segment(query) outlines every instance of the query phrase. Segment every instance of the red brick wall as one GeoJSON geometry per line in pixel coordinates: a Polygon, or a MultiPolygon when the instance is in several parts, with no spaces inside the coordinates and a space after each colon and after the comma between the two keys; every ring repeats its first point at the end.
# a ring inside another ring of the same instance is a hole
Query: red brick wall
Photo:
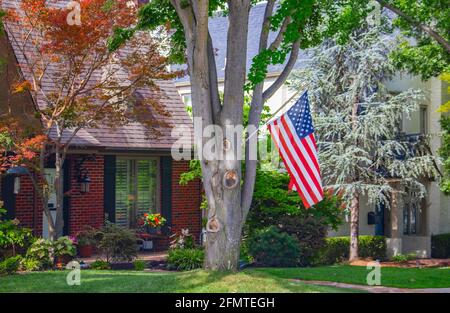
{"type": "Polygon", "coordinates": [[[104,157],[97,155],[95,161],[85,161],[82,166],[87,169],[91,180],[89,193],[81,193],[77,175],[76,163],[79,161],[81,156],[70,156],[71,162],[71,167],[70,171],[71,181],[69,215],[69,231],[70,235],[76,235],[86,225],[98,228],[102,226],[104,221],[104,184],[103,176],[104,157]]]}
{"type": "MultiPolygon", "coordinates": [[[[103,156],[96,156],[96,161],[85,161],[83,166],[88,169],[91,180],[90,189],[89,193],[81,194],[79,184],[77,180],[76,162],[83,156],[77,155],[69,155],[68,159],[71,163],[70,174],[71,184],[71,188],[69,192],[70,211],[69,220],[69,234],[74,235],[82,229],[84,225],[89,225],[95,227],[100,227],[103,223],[104,219],[103,198],[103,156]]],[[[34,229],[36,235],[42,235],[43,211],[40,199],[39,198],[35,208],[34,205],[35,194],[31,179],[27,176],[21,176],[20,192],[16,197],[16,216],[20,221],[22,226],[34,229]]]]}
{"type": "Polygon", "coordinates": [[[201,183],[199,179],[191,182],[186,185],[179,185],[180,174],[189,170],[189,161],[174,161],[172,163],[172,233],[180,233],[181,229],[188,228],[190,232],[194,235],[196,240],[199,241],[201,230],[201,216],[202,216],[200,207],[201,199],[200,189],[201,183]]]}
{"type": "Polygon", "coordinates": [[[42,202],[37,203],[35,208],[35,196],[37,200],[35,193],[34,188],[30,177],[25,175],[20,177],[20,187],[19,192],[16,196],[16,218],[20,221],[20,225],[25,227],[32,228],[36,222],[35,234],[37,235],[42,233],[42,206],[39,204],[42,202]]]}
{"type": "MultiPolygon", "coordinates": [[[[83,165],[88,169],[91,180],[90,191],[84,194],[80,192],[80,188],[77,178],[76,162],[82,157],[79,155],[71,155],[67,158],[71,160],[70,176],[71,182],[71,188],[69,194],[70,207],[69,210],[69,232],[71,236],[82,230],[84,225],[88,225],[99,228],[103,225],[104,219],[104,202],[103,157],[97,155],[95,161],[85,161],[83,165]]],[[[200,208],[201,198],[200,192],[201,182],[197,180],[191,182],[187,185],[183,186],[179,184],[180,174],[189,170],[189,161],[172,161],[172,233],[180,233],[181,229],[188,228],[198,241],[200,237],[201,229],[201,212],[200,208]]],[[[33,187],[31,181],[27,176],[21,177],[21,186],[19,194],[16,197],[16,217],[20,220],[22,225],[28,227],[33,228],[34,224],[33,219],[36,219],[36,235],[42,235],[42,206],[38,203],[36,217],[34,214],[33,204],[34,196],[33,187]]],[[[162,240],[161,245],[167,246],[167,240],[162,240]]]]}

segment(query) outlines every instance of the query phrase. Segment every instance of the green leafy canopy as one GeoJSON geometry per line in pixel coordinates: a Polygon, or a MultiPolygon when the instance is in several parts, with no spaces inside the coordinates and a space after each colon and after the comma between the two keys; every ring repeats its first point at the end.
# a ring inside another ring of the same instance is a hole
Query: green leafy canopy
{"type": "MultiPolygon", "coordinates": [[[[279,0],[279,6],[270,20],[270,30],[276,32],[281,29],[284,21],[288,18],[289,22],[284,32],[282,43],[276,48],[269,48],[254,57],[248,76],[249,83],[245,86],[247,90],[251,90],[253,86],[265,80],[268,65],[283,64],[292,48],[294,42],[300,39],[300,48],[305,49],[316,46],[326,38],[337,36],[341,42],[345,41],[354,28],[358,27],[373,7],[367,5],[367,1],[363,0],[279,0]]],[[[117,49],[137,31],[142,30],[154,30],[162,26],[170,30],[170,60],[174,63],[185,63],[184,52],[186,45],[182,25],[173,6],[166,0],[153,0],[141,8],[139,12],[139,21],[133,29],[117,29],[108,44],[111,50],[117,49]]],[[[226,0],[210,0],[209,5],[209,12],[210,16],[227,14],[226,0]]],[[[252,1],[253,6],[260,1],[252,1]]],[[[189,5],[189,1],[185,1],[185,5],[189,5]]]]}

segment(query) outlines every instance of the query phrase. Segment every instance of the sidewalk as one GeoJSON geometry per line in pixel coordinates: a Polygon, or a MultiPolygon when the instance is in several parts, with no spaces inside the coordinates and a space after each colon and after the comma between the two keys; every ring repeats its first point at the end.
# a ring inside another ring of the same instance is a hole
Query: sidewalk
{"type": "Polygon", "coordinates": [[[401,288],[378,286],[369,286],[353,284],[341,283],[335,282],[321,281],[305,280],[293,279],[290,281],[300,282],[306,284],[316,285],[321,286],[328,286],[341,288],[362,290],[371,293],[450,293],[450,288],[437,288],[415,289],[401,288]]]}

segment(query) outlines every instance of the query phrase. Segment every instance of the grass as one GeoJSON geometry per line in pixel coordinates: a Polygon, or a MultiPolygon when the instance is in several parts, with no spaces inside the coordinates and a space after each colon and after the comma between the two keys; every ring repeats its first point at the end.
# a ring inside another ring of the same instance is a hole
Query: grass
{"type": "MultiPolygon", "coordinates": [[[[322,292],[357,292],[356,290],[352,290],[321,286],[316,286],[294,281],[292,279],[330,281],[366,285],[366,277],[369,272],[365,267],[340,265],[309,268],[253,268],[244,270],[238,273],[222,273],[199,270],[187,272],[149,272],[81,270],[81,286],[67,286],[66,281],[67,271],[56,271],[29,273],[0,277],[0,292],[179,292],[189,292],[200,293],[221,292],[225,293],[236,292],[259,292],[263,293],[274,292],[288,293],[293,292],[311,293],[322,292]]],[[[405,288],[450,288],[450,268],[396,268],[386,267],[381,269],[381,282],[382,286],[405,288]]]]}
{"type": "MultiPolygon", "coordinates": [[[[255,271],[261,271],[267,274],[281,278],[293,278],[305,280],[316,280],[338,282],[348,283],[352,284],[367,285],[366,280],[367,274],[372,270],[367,270],[366,267],[345,265],[337,265],[335,266],[328,266],[309,268],[287,268],[279,269],[275,268],[259,269],[255,269],[255,271]]],[[[410,288],[450,288],[450,268],[409,268],[381,267],[381,285],[387,287],[410,288]]]]}
{"type": "Polygon", "coordinates": [[[353,292],[350,290],[331,287],[317,286],[297,282],[262,271],[248,270],[237,273],[221,273],[198,270],[187,272],[150,272],[81,270],[81,286],[67,286],[66,281],[67,271],[55,271],[18,274],[10,276],[0,277],[0,292],[133,292],[166,292],[170,293],[185,292],[202,293],[221,292],[225,293],[238,292],[254,292],[267,293],[271,292],[292,293],[345,292],[353,292]]]}

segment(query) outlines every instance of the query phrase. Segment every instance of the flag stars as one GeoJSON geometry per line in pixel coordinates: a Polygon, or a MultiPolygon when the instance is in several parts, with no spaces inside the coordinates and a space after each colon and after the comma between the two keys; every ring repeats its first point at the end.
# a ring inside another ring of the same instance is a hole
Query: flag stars
{"type": "Polygon", "coordinates": [[[314,131],[312,125],[312,121],[310,113],[309,104],[307,98],[307,94],[305,93],[293,106],[287,113],[294,126],[295,129],[300,137],[305,137],[314,131]]]}

